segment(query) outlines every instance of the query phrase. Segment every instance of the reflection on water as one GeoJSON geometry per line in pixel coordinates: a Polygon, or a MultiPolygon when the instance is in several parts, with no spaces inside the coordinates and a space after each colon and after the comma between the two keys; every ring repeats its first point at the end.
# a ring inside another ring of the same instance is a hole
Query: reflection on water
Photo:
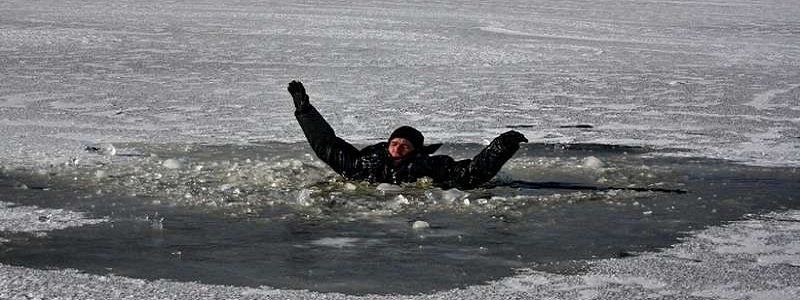
{"type": "MultiPolygon", "coordinates": [[[[466,191],[437,189],[422,182],[401,187],[342,181],[309,153],[305,145],[272,143],[242,146],[220,145],[117,145],[119,155],[95,166],[56,166],[48,170],[4,172],[0,187],[7,200],[22,204],[74,209],[112,218],[112,222],[52,232],[46,235],[8,234],[0,259],[3,263],[36,267],[69,267],[95,273],[109,273],[148,279],[164,278],[208,283],[333,291],[356,294],[418,293],[484,283],[527,268],[566,273],[579,272],[593,259],[634,255],[672,245],[686,231],[740,218],[746,213],[797,208],[798,173],[796,169],[752,167],[705,159],[655,156],[646,148],[598,145],[526,145],[491,184],[484,188],[466,191]],[[414,221],[425,221],[428,226],[413,228],[414,221]]],[[[479,145],[449,145],[440,152],[464,158],[478,152],[479,145]]]]}

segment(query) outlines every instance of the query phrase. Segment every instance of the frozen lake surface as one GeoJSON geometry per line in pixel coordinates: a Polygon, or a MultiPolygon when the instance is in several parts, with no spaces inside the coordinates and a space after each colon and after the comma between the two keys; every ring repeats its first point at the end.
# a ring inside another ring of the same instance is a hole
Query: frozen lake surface
{"type": "Polygon", "coordinates": [[[799,165],[800,42],[795,1],[520,1],[497,5],[476,2],[407,2],[402,5],[359,1],[286,3],[282,1],[11,1],[0,3],[3,79],[0,94],[0,127],[7,138],[3,158],[10,164],[40,160],[61,163],[80,151],[78,141],[174,141],[230,143],[271,140],[301,141],[303,137],[291,113],[292,106],[284,87],[291,79],[303,79],[315,104],[342,136],[357,142],[384,138],[393,129],[408,122],[417,125],[432,141],[481,142],[516,124],[532,141],[581,143],[585,142],[687,148],[697,155],[774,165],[799,165]],[[591,124],[596,130],[577,131],[560,126],[591,124]]]}
{"type": "MultiPolygon", "coordinates": [[[[800,158],[800,15],[796,1],[507,1],[500,5],[473,1],[407,1],[402,4],[373,1],[328,1],[293,3],[277,1],[26,1],[0,1],[0,139],[0,164],[5,192],[0,199],[3,258],[0,298],[43,297],[87,298],[69,284],[112,287],[109,298],[137,294],[120,286],[133,285],[168,291],[160,298],[179,298],[186,291],[209,297],[276,297],[339,298],[335,295],[143,281],[122,277],[11,267],[9,263],[31,267],[68,267],[94,273],[243,285],[316,289],[298,282],[309,273],[290,275],[285,282],[228,282],[174,269],[148,275],[146,270],[123,267],[137,256],[117,256],[121,239],[162,241],[151,250],[178,244],[203,230],[171,235],[178,228],[204,228],[193,222],[205,216],[218,228],[233,228],[235,239],[219,238],[215,245],[248,244],[247,230],[269,228],[265,220],[285,226],[323,224],[306,236],[291,236],[288,247],[346,255],[408,242],[397,251],[413,251],[421,265],[437,258],[481,257],[483,265],[452,281],[420,280],[429,284],[383,291],[405,293],[439,289],[443,298],[475,297],[503,299],[510,295],[567,298],[735,298],[739,295],[777,299],[798,299],[797,278],[796,210],[797,174],[800,158]],[[513,127],[532,141],[504,170],[497,187],[468,195],[419,187],[400,192],[329,181],[336,176],[308,155],[285,85],[295,78],[304,82],[313,102],[343,138],[362,145],[382,140],[395,128],[408,123],[422,130],[429,142],[449,142],[448,151],[465,158],[496,135],[513,127]],[[608,239],[613,229],[627,230],[617,248],[577,247],[557,258],[517,253],[544,246],[535,225],[557,231],[554,248],[592,242],[572,227],[595,221],[608,239]],[[104,235],[118,265],[107,264],[98,248],[71,252],[61,246],[104,235]],[[592,261],[575,273],[537,265],[574,259],[592,261]],[[84,151],[86,144],[114,143],[119,155],[106,156],[84,151]],[[482,196],[509,199],[511,215],[499,214],[503,206],[479,205],[482,196]],[[548,212],[582,217],[566,223],[538,223],[548,212]],[[771,210],[780,213],[701,231],[696,230],[771,210]],[[651,252],[668,246],[690,232],[695,236],[663,255],[651,252]],[[530,236],[499,235],[505,226],[525,228],[530,236]],[[703,271],[704,267],[730,271],[722,283],[703,271]],[[379,238],[361,228],[368,223],[393,234],[379,238]],[[476,253],[456,253],[459,233],[476,253]],[[412,221],[422,218],[432,227],[411,234],[412,221]],[[708,191],[697,187],[722,182],[739,187],[738,191],[717,186],[708,191]],[[511,247],[505,253],[485,244],[493,239],[511,247]],[[631,186],[669,191],[584,188],[631,186]],[[670,279],[640,269],[660,267],[670,279]],[[600,260],[639,252],[648,253],[620,260],[600,260]],[[515,270],[531,268],[534,274],[511,276],[515,270]],[[349,201],[330,203],[339,192],[349,201]],[[407,208],[423,202],[431,210],[407,208]],[[299,212],[318,217],[308,221],[299,212]],[[474,286],[494,279],[486,288],[474,286]]],[[[316,287],[317,291],[376,292],[365,279],[360,284],[316,287]]],[[[148,263],[178,263],[180,247],[148,263]]],[[[451,273],[446,259],[439,271],[451,273]]]]}

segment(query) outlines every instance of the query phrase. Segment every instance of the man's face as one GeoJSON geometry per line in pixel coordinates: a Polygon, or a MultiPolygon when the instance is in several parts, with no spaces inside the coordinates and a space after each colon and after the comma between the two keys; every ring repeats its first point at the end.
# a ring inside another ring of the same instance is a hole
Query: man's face
{"type": "Polygon", "coordinates": [[[389,156],[394,160],[401,160],[406,158],[415,150],[411,142],[404,138],[393,138],[389,143],[388,148],[389,156]]]}

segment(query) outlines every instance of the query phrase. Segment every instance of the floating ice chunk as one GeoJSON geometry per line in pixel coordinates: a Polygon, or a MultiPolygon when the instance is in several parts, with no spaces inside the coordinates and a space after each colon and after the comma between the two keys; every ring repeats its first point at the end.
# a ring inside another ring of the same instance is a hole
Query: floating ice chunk
{"type": "Polygon", "coordinates": [[[325,237],[311,242],[312,245],[328,247],[339,248],[354,247],[361,239],[357,238],[347,237],[325,237]]]}
{"type": "Polygon", "coordinates": [[[155,230],[163,230],[163,226],[165,218],[163,217],[159,218],[155,218],[150,220],[150,227],[155,230]]]}
{"type": "Polygon", "coordinates": [[[162,166],[163,166],[168,169],[178,169],[182,168],[182,166],[181,162],[175,159],[168,159],[164,161],[163,160],[162,166]]]}
{"type": "Polygon", "coordinates": [[[239,188],[231,186],[232,187],[230,187],[226,189],[222,190],[223,192],[228,193],[233,195],[237,195],[241,194],[241,190],[239,188]]]}
{"type": "Polygon", "coordinates": [[[414,230],[428,229],[430,226],[429,222],[417,220],[419,221],[415,221],[412,225],[412,229],[414,230]]]}
{"type": "Polygon", "coordinates": [[[398,193],[402,191],[402,187],[396,185],[385,183],[380,183],[375,189],[385,194],[386,193],[398,193]]]}
{"type": "Polygon", "coordinates": [[[582,160],[582,167],[589,169],[597,170],[604,167],[605,165],[601,160],[593,156],[588,156],[582,160]]]}
{"type": "Polygon", "coordinates": [[[95,171],[95,177],[99,179],[106,178],[108,175],[106,171],[104,170],[99,170],[95,171]]]}
{"type": "Polygon", "coordinates": [[[85,146],[85,150],[89,152],[96,153],[102,155],[112,156],[116,154],[116,149],[112,144],[108,143],[103,143],[105,144],[94,144],[85,146]]]}
{"type": "Polygon", "coordinates": [[[298,194],[297,198],[296,199],[298,204],[304,206],[310,206],[313,202],[313,200],[311,196],[312,192],[310,189],[302,189],[298,194]]]}
{"type": "Polygon", "coordinates": [[[430,201],[435,201],[436,199],[436,193],[434,193],[434,191],[441,192],[441,189],[437,189],[439,188],[431,190],[426,190],[424,193],[425,197],[430,201]]]}
{"type": "Polygon", "coordinates": [[[469,193],[464,192],[457,189],[450,189],[442,192],[441,196],[443,201],[450,203],[459,200],[466,198],[469,194],[469,193]]]}
{"type": "Polygon", "coordinates": [[[408,199],[404,196],[401,194],[402,195],[397,195],[395,198],[395,203],[402,205],[406,205],[410,203],[408,199]]]}
{"type": "Polygon", "coordinates": [[[390,202],[385,207],[391,210],[398,210],[402,208],[402,207],[407,205],[411,202],[404,196],[405,195],[399,194],[390,202]]]}
{"type": "Polygon", "coordinates": [[[344,184],[344,189],[347,190],[352,191],[357,189],[357,186],[349,182],[344,184]]]}
{"type": "Polygon", "coordinates": [[[229,183],[225,183],[227,184],[223,184],[219,187],[220,191],[235,194],[240,194],[241,192],[241,190],[235,186],[236,185],[229,183]]]}

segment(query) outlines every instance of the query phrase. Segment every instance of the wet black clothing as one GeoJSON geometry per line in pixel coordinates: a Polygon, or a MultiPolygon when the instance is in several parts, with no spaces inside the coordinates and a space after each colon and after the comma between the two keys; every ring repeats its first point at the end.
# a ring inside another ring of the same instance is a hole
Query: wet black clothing
{"type": "Polygon", "coordinates": [[[395,167],[389,155],[386,142],[368,146],[360,150],[335,135],[334,131],[315,108],[306,102],[297,109],[295,115],[317,157],[329,165],[333,170],[349,180],[365,180],[375,183],[393,183],[414,182],[423,177],[431,177],[434,185],[444,188],[456,188],[467,189],[474,188],[490,180],[513,155],[519,148],[519,140],[505,134],[497,138],[472,159],[468,159],[456,161],[448,155],[429,155],[439,146],[419,149],[395,167]]]}

